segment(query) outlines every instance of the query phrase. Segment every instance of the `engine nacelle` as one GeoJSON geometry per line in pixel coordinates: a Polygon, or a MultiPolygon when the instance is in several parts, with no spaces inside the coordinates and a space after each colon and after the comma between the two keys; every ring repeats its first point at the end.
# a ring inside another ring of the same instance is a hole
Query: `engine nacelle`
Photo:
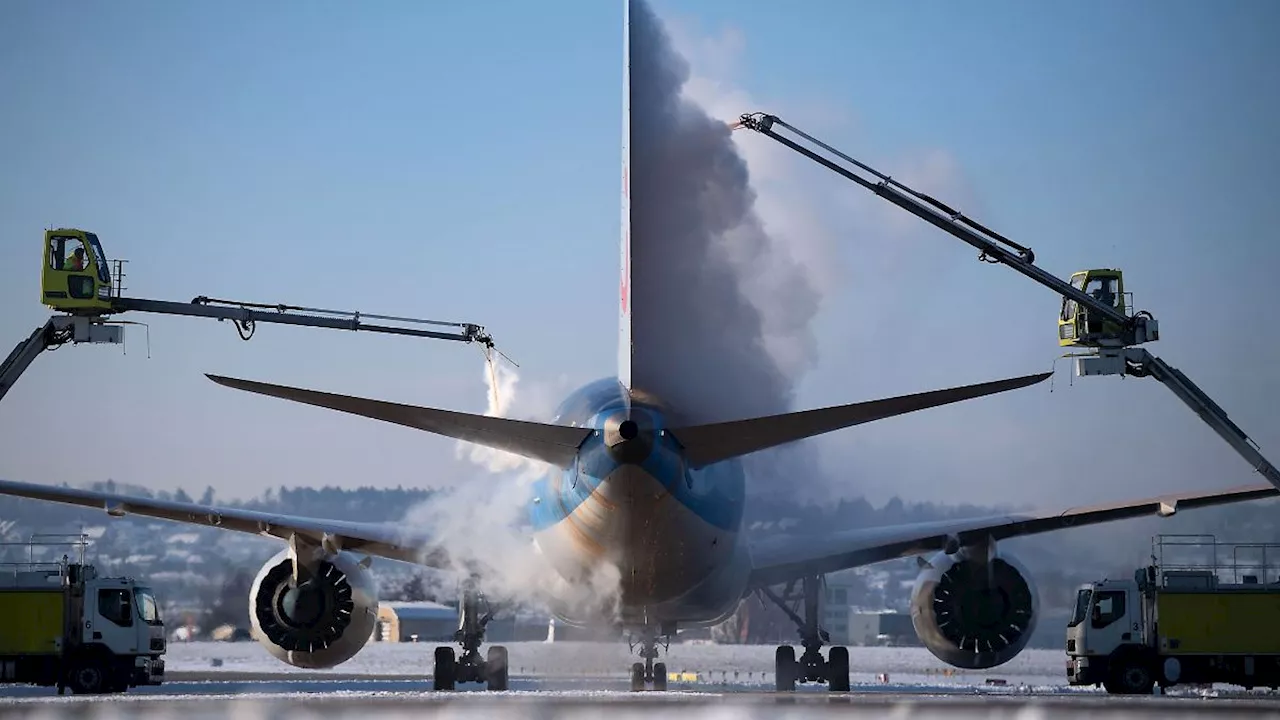
{"type": "Polygon", "coordinates": [[[1029,640],[1038,618],[1038,595],[1025,568],[1011,555],[994,553],[986,569],[981,561],[986,548],[961,547],[955,554],[940,552],[930,560],[917,579],[911,600],[912,621],[918,637],[936,657],[956,667],[967,669],[986,669],[1006,663],[1021,652],[1029,640]]]}
{"type": "Polygon", "coordinates": [[[254,636],[271,654],[292,666],[311,669],[330,668],[349,660],[370,640],[377,620],[378,603],[376,585],[372,576],[351,553],[326,554],[318,561],[314,577],[295,588],[290,588],[293,566],[287,548],[265,563],[252,584],[249,596],[249,612],[254,636]]]}

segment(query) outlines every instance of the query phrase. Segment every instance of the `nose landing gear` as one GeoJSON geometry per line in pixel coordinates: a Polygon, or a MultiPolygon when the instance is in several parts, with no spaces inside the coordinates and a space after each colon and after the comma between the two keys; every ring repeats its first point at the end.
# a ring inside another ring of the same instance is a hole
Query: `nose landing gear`
{"type": "Polygon", "coordinates": [[[668,632],[665,627],[661,636],[650,627],[646,627],[641,630],[639,639],[629,638],[628,643],[633,652],[639,647],[639,655],[645,662],[634,662],[631,669],[631,691],[636,692],[644,691],[649,683],[654,691],[666,691],[668,676],[666,663],[654,662],[658,655],[657,645],[662,644],[664,652],[669,650],[670,636],[674,634],[673,628],[668,632]]]}

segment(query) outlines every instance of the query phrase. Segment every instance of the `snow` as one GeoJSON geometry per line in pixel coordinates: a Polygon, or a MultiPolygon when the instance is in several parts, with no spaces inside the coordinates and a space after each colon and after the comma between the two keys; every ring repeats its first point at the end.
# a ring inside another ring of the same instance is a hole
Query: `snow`
{"type": "Polygon", "coordinates": [[[398,610],[407,609],[438,610],[445,610],[457,612],[456,607],[435,602],[429,601],[392,601],[381,603],[382,606],[398,610]]]}
{"type": "Polygon", "coordinates": [[[151,582],[163,582],[186,583],[196,585],[203,585],[208,583],[208,575],[188,570],[186,571],[165,571],[150,573],[147,578],[151,582]]]}
{"type": "MultiPolygon", "coordinates": [[[[804,702],[801,706],[781,707],[775,704],[703,693],[657,693],[583,692],[528,691],[507,693],[449,693],[448,700],[427,693],[333,692],[318,694],[310,692],[244,694],[229,703],[199,695],[167,696],[160,702],[139,693],[95,700],[91,706],[71,698],[65,705],[61,698],[36,700],[40,705],[24,707],[21,717],[48,718],[67,716],[121,720],[129,718],[200,720],[230,718],[238,720],[313,720],[317,717],[366,720],[372,716],[387,720],[421,720],[426,717],[453,720],[522,720],[529,717],[579,719],[607,717],[611,720],[649,720],[666,716],[702,720],[786,720],[807,718],[909,718],[913,720],[973,720],[1003,717],[1032,719],[1113,716],[1116,710],[1100,712],[1088,703],[1075,708],[1039,707],[1032,703],[996,709],[988,702],[919,701],[915,698],[890,704],[804,702]],[[666,709],[653,703],[670,704],[666,709]],[[66,708],[65,715],[54,708],[66,708]]],[[[1133,720],[1166,720],[1172,715],[1167,708],[1125,706],[1122,716],[1133,720]]],[[[11,706],[7,715],[17,717],[19,708],[11,706]]],[[[1188,716],[1184,710],[1172,717],[1188,716]]]]}
{"type": "Polygon", "coordinates": [[[503,720],[527,717],[601,717],[644,720],[654,717],[654,703],[672,702],[678,717],[755,720],[795,717],[896,717],[925,718],[1056,717],[1111,715],[1119,708],[1126,718],[1165,718],[1208,709],[1200,699],[1170,707],[1166,698],[1107,698],[1096,690],[1065,687],[1063,652],[1031,649],[1000,668],[980,673],[938,674],[944,667],[922,648],[850,648],[854,699],[845,703],[832,698],[823,686],[802,686],[783,705],[773,701],[772,679],[773,646],[674,644],[664,658],[670,671],[698,671],[700,681],[673,683],[666,693],[630,693],[626,670],[633,658],[624,643],[509,643],[512,675],[510,692],[486,692],[480,684],[460,685],[456,693],[433,693],[430,689],[432,643],[370,643],[353,660],[326,672],[300,670],[274,660],[258,643],[172,643],[166,658],[170,672],[198,671],[211,679],[194,681],[171,679],[161,686],[137,688],[121,696],[56,696],[51,689],[13,686],[0,689],[3,715],[49,718],[64,715],[111,718],[283,718],[348,717],[366,720],[373,713],[382,718],[438,716],[503,720]],[[259,681],[219,678],[219,673],[268,673],[282,679],[259,681]],[[986,686],[986,677],[1004,678],[1008,686],[986,686]],[[877,682],[876,673],[889,673],[890,683],[877,682]],[[368,680],[351,676],[362,674],[387,676],[368,680]],[[314,677],[280,678],[300,672],[314,677]],[[1045,695],[1059,698],[1047,706],[1045,695]]]}

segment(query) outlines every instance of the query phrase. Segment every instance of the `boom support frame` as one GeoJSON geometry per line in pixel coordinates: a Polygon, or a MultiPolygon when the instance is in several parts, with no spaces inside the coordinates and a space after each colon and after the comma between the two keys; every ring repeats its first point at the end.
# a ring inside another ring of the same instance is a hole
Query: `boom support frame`
{"type": "Polygon", "coordinates": [[[1269,482],[1280,490],[1280,472],[1261,453],[1258,447],[1209,396],[1180,371],[1137,345],[1159,339],[1158,324],[1150,312],[1140,311],[1130,315],[1035,265],[1033,251],[995,232],[932,197],[916,191],[772,115],[760,112],[741,115],[731,128],[745,128],[760,133],[827,168],[979,250],[979,259],[994,264],[1003,264],[1068,299],[1075,301],[1093,316],[1114,323],[1120,330],[1099,340],[1075,342],[1067,340],[1063,343],[1090,347],[1092,352],[1076,356],[1076,375],[1125,375],[1156,378],[1179,398],[1269,482]],[[785,129],[811,147],[779,133],[774,127],[785,129]]]}
{"type": "Polygon", "coordinates": [[[109,310],[93,313],[55,315],[23,341],[18,343],[0,366],[0,401],[41,353],[68,343],[119,344],[123,342],[123,325],[107,320],[110,314],[133,312],[233,320],[242,339],[250,340],[259,322],[321,328],[360,331],[480,344],[488,350],[495,349],[494,341],[483,327],[475,324],[367,314],[283,305],[228,301],[199,296],[188,303],[112,296],[109,310]],[[453,332],[420,328],[361,323],[361,317],[385,321],[456,328],[453,332]]]}

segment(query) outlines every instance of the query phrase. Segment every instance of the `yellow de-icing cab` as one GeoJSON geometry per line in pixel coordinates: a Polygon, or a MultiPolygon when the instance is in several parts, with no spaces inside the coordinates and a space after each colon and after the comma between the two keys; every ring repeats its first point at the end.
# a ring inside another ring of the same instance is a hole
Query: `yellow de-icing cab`
{"type": "MultiPolygon", "coordinates": [[[[1114,322],[1103,318],[1090,318],[1088,309],[1069,297],[1063,297],[1058,325],[1060,346],[1097,347],[1105,345],[1115,345],[1121,336],[1121,327],[1114,322]]],[[[1116,269],[1094,269],[1074,273],[1070,279],[1071,286],[1115,308],[1127,315],[1122,272],[1116,269]]]]}
{"type": "Polygon", "coordinates": [[[41,286],[42,302],[55,310],[76,314],[103,314],[111,311],[112,289],[111,274],[98,238],[94,233],[75,229],[63,228],[45,231],[41,286]]]}

